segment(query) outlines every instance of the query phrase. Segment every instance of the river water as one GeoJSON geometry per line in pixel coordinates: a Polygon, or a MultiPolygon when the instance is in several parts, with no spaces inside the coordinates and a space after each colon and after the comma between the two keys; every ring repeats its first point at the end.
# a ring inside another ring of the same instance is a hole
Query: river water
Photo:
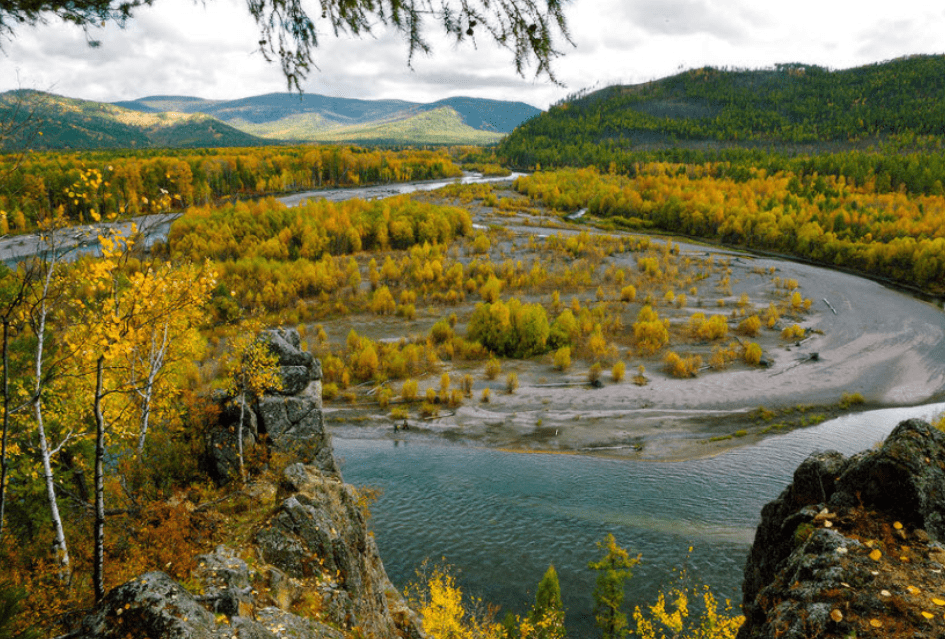
{"type": "Polygon", "coordinates": [[[672,570],[685,565],[694,580],[708,584],[717,595],[740,604],[742,571],[762,506],[782,492],[800,462],[812,452],[833,449],[849,455],[881,441],[899,421],[912,417],[929,419],[945,410],[945,403],[919,407],[877,410],[846,416],[810,428],[780,435],[709,458],[683,462],[653,463],[567,455],[518,454],[461,445],[411,442],[409,436],[399,441],[345,438],[344,426],[334,431],[334,447],[346,482],[380,488],[384,493],[372,507],[371,523],[387,572],[398,589],[406,586],[425,559],[454,565],[464,590],[513,612],[524,613],[533,602],[535,587],[550,563],[556,565],[567,611],[566,623],[571,637],[595,636],[592,610],[593,572],[585,566],[599,554],[594,544],[612,532],[620,545],[643,557],[627,587],[627,603],[651,603],[659,589],[674,582],[672,570]]]}

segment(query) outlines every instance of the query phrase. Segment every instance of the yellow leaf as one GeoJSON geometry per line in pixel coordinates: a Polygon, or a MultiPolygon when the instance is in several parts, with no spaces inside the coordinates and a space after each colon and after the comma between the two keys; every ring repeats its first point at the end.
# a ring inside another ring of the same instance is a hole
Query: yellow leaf
{"type": "Polygon", "coordinates": [[[935,605],[941,606],[945,606],[945,600],[944,600],[937,598],[933,598],[932,601],[935,605]]]}
{"type": "Polygon", "coordinates": [[[830,614],[832,620],[838,623],[843,620],[843,616],[842,612],[838,609],[833,609],[830,614]]]}
{"type": "Polygon", "coordinates": [[[883,622],[881,620],[877,619],[874,618],[869,621],[870,625],[875,628],[879,628],[883,626],[883,622]]]}
{"type": "Polygon", "coordinates": [[[921,613],[924,618],[929,619],[933,619],[934,617],[935,616],[931,613],[926,611],[922,611],[921,613]]]}
{"type": "Polygon", "coordinates": [[[912,585],[908,585],[906,589],[908,593],[913,594],[918,594],[922,591],[920,589],[912,585]]]}
{"type": "Polygon", "coordinates": [[[874,560],[875,561],[879,561],[882,556],[881,550],[875,549],[869,554],[870,559],[874,560]]]}
{"type": "Polygon", "coordinates": [[[903,528],[903,525],[899,522],[897,521],[893,523],[893,527],[897,530],[899,530],[903,528]]]}

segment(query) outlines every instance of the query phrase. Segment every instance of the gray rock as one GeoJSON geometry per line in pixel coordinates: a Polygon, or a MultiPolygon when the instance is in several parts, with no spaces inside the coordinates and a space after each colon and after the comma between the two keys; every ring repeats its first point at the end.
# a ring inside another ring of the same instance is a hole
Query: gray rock
{"type": "Polygon", "coordinates": [[[403,601],[387,578],[373,539],[368,533],[354,490],[333,476],[327,476],[311,465],[293,464],[284,471],[284,487],[293,492],[254,538],[261,559],[296,579],[317,579],[322,611],[331,622],[343,628],[352,628],[355,623],[365,636],[394,637],[401,633],[411,637],[419,632],[408,615],[399,615],[396,622],[389,603],[403,601]]]}
{"type": "MultiPolygon", "coordinates": [[[[235,422],[230,426],[218,426],[211,430],[208,436],[206,450],[206,468],[212,479],[221,485],[226,484],[239,476],[239,466],[238,445],[235,422]]],[[[256,439],[252,431],[248,426],[244,426],[243,433],[243,443],[244,459],[256,444],[256,439]]]]}
{"type": "Polygon", "coordinates": [[[281,366],[279,375],[281,383],[278,393],[287,396],[299,394],[305,390],[309,384],[310,380],[310,371],[308,367],[302,366],[289,366],[281,366]]]}
{"type": "Polygon", "coordinates": [[[310,353],[300,350],[301,342],[298,330],[289,328],[263,330],[259,336],[260,340],[266,343],[270,351],[277,357],[279,366],[297,366],[309,368],[313,365],[314,358],[310,353]]]}
{"type": "Polygon", "coordinates": [[[345,634],[324,624],[302,617],[288,613],[277,607],[266,607],[256,612],[257,621],[265,626],[281,639],[344,639],[345,634]]]}
{"type": "Polygon", "coordinates": [[[335,474],[339,472],[334,458],[329,434],[324,426],[323,415],[318,403],[310,398],[266,396],[258,402],[257,409],[260,420],[260,429],[267,434],[270,444],[277,450],[296,455],[301,462],[314,464],[322,471],[335,474]]]}
{"type": "Polygon", "coordinates": [[[258,429],[257,418],[253,408],[253,403],[251,398],[247,398],[245,404],[241,410],[241,400],[238,398],[224,397],[223,401],[219,402],[220,410],[220,415],[218,419],[218,423],[228,427],[235,426],[240,420],[242,414],[243,423],[245,427],[249,428],[254,435],[258,435],[258,429]]]}
{"type": "Polygon", "coordinates": [[[871,505],[908,526],[925,530],[933,540],[945,541],[945,434],[921,420],[914,419],[900,423],[892,432],[878,451],[871,451],[852,460],[838,480],[836,492],[830,501],[831,505],[853,505],[859,502],[871,505]]]}
{"type": "Polygon", "coordinates": [[[76,639],[123,639],[127,637],[145,637],[163,639],[212,639],[216,633],[215,616],[202,607],[191,594],[164,572],[149,572],[110,591],[95,611],[84,619],[76,639]]]}
{"type": "Polygon", "coordinates": [[[204,594],[200,601],[213,612],[233,616],[246,616],[252,614],[253,600],[250,573],[246,563],[231,550],[223,546],[218,546],[213,553],[197,556],[197,568],[194,574],[203,587],[204,594]]]}
{"type": "MultiPolygon", "coordinates": [[[[765,505],[745,569],[742,606],[746,619],[738,635],[739,639],[754,639],[847,636],[851,629],[829,618],[829,609],[823,602],[829,592],[851,587],[855,593],[873,593],[869,586],[876,574],[860,542],[831,530],[810,525],[824,508],[833,513],[855,508],[868,509],[891,521],[895,520],[934,543],[945,538],[945,435],[925,422],[910,420],[898,424],[879,449],[862,452],[848,459],[835,452],[812,454],[796,469],[793,482],[773,501],[765,505]],[[847,549],[837,553],[838,546],[847,549]]],[[[877,604],[863,594],[851,604],[864,611],[877,604]]]]}

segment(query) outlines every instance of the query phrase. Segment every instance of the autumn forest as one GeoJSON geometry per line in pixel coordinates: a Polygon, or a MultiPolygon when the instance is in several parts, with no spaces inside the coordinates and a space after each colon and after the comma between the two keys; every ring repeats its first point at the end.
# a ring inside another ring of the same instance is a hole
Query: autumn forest
{"type": "MultiPolygon", "coordinates": [[[[0,234],[10,243],[35,238],[37,255],[0,268],[0,318],[3,328],[3,423],[0,489],[0,638],[63,635],[109,588],[157,567],[187,585],[197,555],[221,543],[239,543],[254,526],[254,503],[245,491],[210,481],[203,463],[208,430],[220,414],[213,393],[252,398],[275,384],[253,337],[265,326],[297,327],[304,349],[322,361],[322,399],[340,413],[392,424],[425,423],[459,408],[512,400],[522,384],[597,387],[604,383],[644,387],[656,378],[678,380],[765,369],[771,352],[804,341],[813,304],[800,283],[767,267],[738,267],[734,257],[680,249],[684,241],[845,270],[935,299],[945,294],[945,108],[941,102],[945,57],[917,57],[840,73],[800,64],[760,71],[694,70],[654,83],[573,96],[522,125],[494,147],[372,148],[314,145],[241,148],[8,153],[0,156],[0,234]],[[334,202],[316,198],[288,207],[279,197],[304,191],[456,178],[472,171],[503,177],[514,170],[525,174],[507,182],[450,185],[435,192],[334,202]],[[58,244],[71,227],[135,221],[133,233],[102,231],[100,256],[63,254],[58,244]],[[154,213],[177,216],[165,238],[148,249],[137,232],[154,213]],[[258,378],[246,383],[247,361],[258,378]]],[[[662,593],[653,605],[623,606],[623,585],[638,562],[611,537],[599,543],[597,621],[603,636],[734,638],[742,617],[708,590],[691,584],[662,593]]],[[[554,569],[539,584],[535,608],[499,621],[473,612],[448,570],[437,570],[411,594],[432,637],[561,638],[567,633],[554,569]]],[[[864,403],[852,392],[825,406],[755,410],[721,441],[804,426],[864,403]]],[[[277,478],[289,459],[240,449],[241,487],[252,477],[277,478]]]]}

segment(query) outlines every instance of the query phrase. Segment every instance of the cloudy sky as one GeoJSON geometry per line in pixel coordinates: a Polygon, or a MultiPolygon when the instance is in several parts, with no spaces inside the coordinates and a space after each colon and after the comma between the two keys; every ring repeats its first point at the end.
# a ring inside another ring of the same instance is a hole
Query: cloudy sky
{"type": "MultiPolygon", "coordinates": [[[[416,57],[411,70],[407,65],[407,47],[400,35],[382,30],[361,39],[324,37],[317,53],[318,68],[303,85],[305,92],[360,99],[392,98],[428,102],[460,95],[527,102],[541,109],[581,88],[643,82],[704,65],[759,68],[782,62],[804,62],[840,69],[918,53],[945,53],[945,4],[939,0],[901,0],[867,3],[849,0],[795,0],[775,3],[752,0],[571,0],[566,11],[575,47],[565,44],[555,69],[563,88],[526,72],[525,79],[515,74],[511,54],[489,41],[459,44],[432,36],[433,55],[416,57]]],[[[91,49],[82,30],[60,23],[17,29],[14,39],[0,42],[0,89],[33,88],[78,98],[103,101],[127,100],[152,95],[187,95],[215,99],[230,99],[287,90],[278,66],[267,63],[254,47],[259,37],[244,0],[155,0],[153,7],[142,9],[123,30],[111,25],[90,33],[102,46],[91,49]]]]}

